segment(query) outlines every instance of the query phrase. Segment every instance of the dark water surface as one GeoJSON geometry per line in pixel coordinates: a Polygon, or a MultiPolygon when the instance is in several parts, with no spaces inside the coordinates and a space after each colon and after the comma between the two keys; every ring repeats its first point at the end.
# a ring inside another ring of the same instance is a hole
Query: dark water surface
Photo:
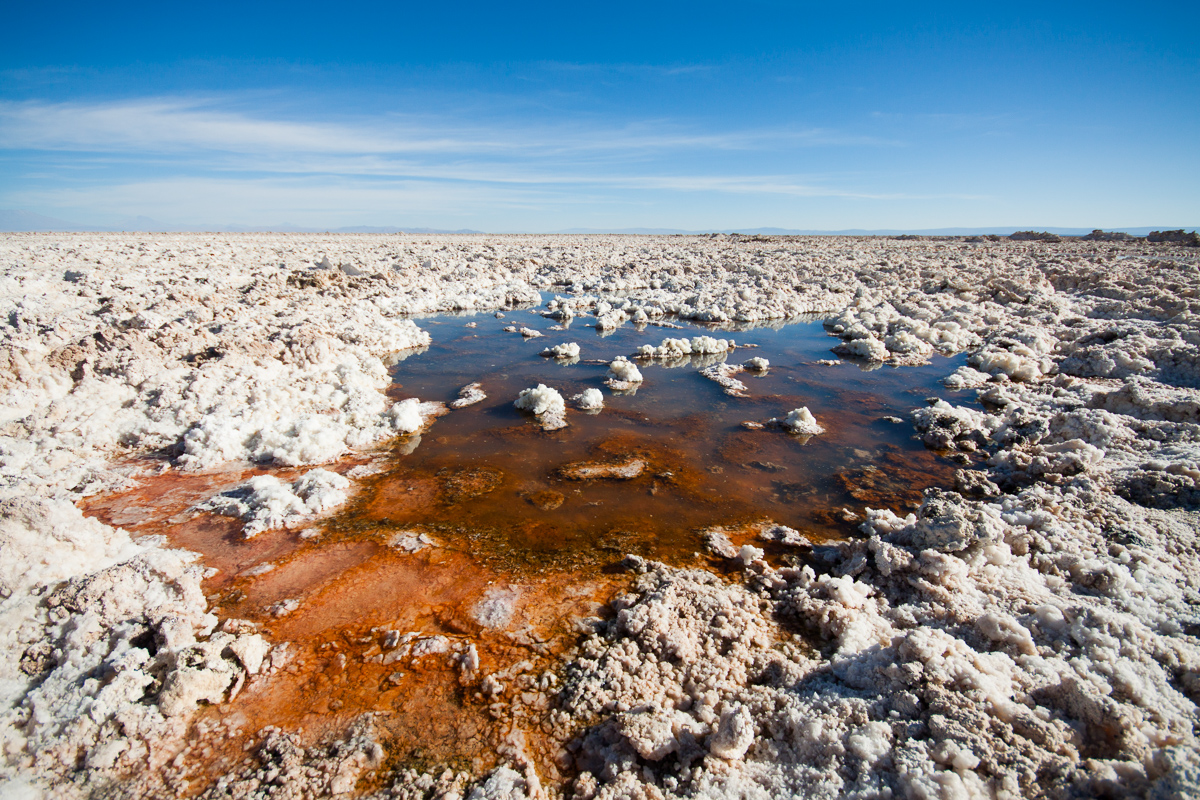
{"type": "Polygon", "coordinates": [[[433,345],[396,365],[391,396],[452,402],[466,383],[481,382],[488,400],[440,418],[427,433],[398,444],[386,472],[368,479],[357,503],[333,524],[340,531],[386,528],[424,532],[507,567],[555,567],[610,561],[619,553],[631,552],[671,562],[694,559],[702,528],[771,520],[820,538],[852,535],[864,506],[909,511],[927,486],[951,484],[955,463],[926,450],[915,437],[907,412],[946,392],[938,381],[964,361],[936,356],[930,366],[864,369],[850,362],[824,366],[838,340],[825,333],[821,320],[799,320],[740,331],[627,325],[602,336],[589,318],[579,318],[566,330],[550,330],[555,323],[527,310],[508,312],[503,320],[489,314],[433,316],[415,320],[432,334],[433,345]],[[639,361],[644,380],[633,393],[617,394],[603,385],[608,362],[619,355],[631,356],[640,345],[700,335],[734,339],[740,347],[725,357],[696,357],[672,368],[655,361],[639,361]],[[543,382],[568,398],[568,428],[544,433],[534,418],[512,406],[519,391],[543,382]],[[701,366],[723,360],[737,365],[756,355],[770,360],[768,374],[740,373],[749,396],[733,397],[698,372],[701,366]],[[800,438],[777,429],[747,430],[741,423],[766,421],[807,405],[827,433],[800,438]],[[570,480],[563,469],[578,463],[618,464],[642,461],[646,468],[634,479],[570,480]],[[598,415],[571,409],[570,397],[592,387],[603,390],[606,406],[598,415]],[[538,355],[545,347],[577,341],[581,361],[568,365],[538,355]],[[509,325],[538,329],[545,335],[531,340],[502,329],[509,325]]]}

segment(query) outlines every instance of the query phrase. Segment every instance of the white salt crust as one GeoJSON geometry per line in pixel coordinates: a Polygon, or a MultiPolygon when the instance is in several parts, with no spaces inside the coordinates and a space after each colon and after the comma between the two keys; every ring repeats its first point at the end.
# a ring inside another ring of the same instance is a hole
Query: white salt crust
{"type": "Polygon", "coordinates": [[[548,347],[542,351],[542,355],[559,359],[578,359],[580,354],[580,346],[576,343],[563,343],[552,347],[548,347]]]}
{"type": "Polygon", "coordinates": [[[587,411],[597,411],[602,409],[604,405],[604,398],[603,394],[599,389],[593,388],[589,388],[583,392],[572,397],[578,408],[587,411]]]}
{"type": "MultiPolygon", "coordinates": [[[[870,511],[860,540],[820,547],[784,537],[804,566],[776,569],[750,544],[730,553],[742,581],[631,560],[635,581],[559,672],[564,685],[510,693],[497,677],[494,710],[509,728],[503,766],[485,777],[444,770],[398,772],[375,797],[528,797],[547,789],[521,730],[537,727],[581,774],[565,791],[575,797],[887,797],[1198,796],[1200,550],[1200,262],[1194,249],[1139,243],[973,243],[919,240],[584,237],[141,236],[8,234],[0,242],[0,299],[8,324],[0,334],[0,614],[3,634],[0,794],[84,798],[120,785],[123,796],[167,796],[172,766],[199,702],[221,702],[286,663],[286,642],[272,648],[250,625],[209,615],[191,557],[80,516],[74,499],[137,479],[112,465],[127,455],[159,450],[179,469],[203,469],[234,459],[289,465],[320,463],[410,427],[413,415],[384,399],[388,365],[429,339],[400,313],[509,308],[554,287],[556,320],[593,315],[599,328],[664,323],[667,315],[737,327],[818,312],[846,358],[905,365],[967,350],[969,365],[947,376],[963,400],[915,409],[911,420],[928,448],[983,453],[987,470],[960,472],[953,492],[932,492],[916,515],[870,511]]],[[[222,779],[216,793],[249,798],[282,775],[296,797],[350,789],[385,756],[365,721],[336,742],[303,750],[292,732],[265,731],[260,749],[222,779]]]]}
{"type": "Polygon", "coordinates": [[[289,485],[272,475],[258,475],[236,488],[219,494],[196,506],[196,511],[208,511],[244,520],[243,535],[248,539],[266,530],[291,526],[342,505],[346,500],[351,481],[337,473],[318,468],[309,471],[289,485]]]}
{"type": "Polygon", "coordinates": [[[459,390],[459,397],[450,403],[450,409],[457,409],[465,408],[483,401],[487,398],[487,394],[484,392],[481,383],[474,382],[465,386],[459,390]]]}
{"type": "Polygon", "coordinates": [[[805,435],[814,435],[824,433],[824,428],[820,425],[807,407],[800,407],[789,412],[785,419],[780,423],[789,433],[805,435]]]}
{"type": "Polygon", "coordinates": [[[643,378],[642,374],[635,364],[622,356],[617,356],[609,365],[609,376],[612,380],[625,383],[634,383],[641,382],[643,378]]]}
{"type": "Polygon", "coordinates": [[[530,412],[537,417],[544,430],[551,431],[560,429],[567,426],[565,415],[565,400],[557,390],[542,383],[535,387],[522,390],[514,402],[514,406],[519,409],[530,412]]]}
{"type": "Polygon", "coordinates": [[[732,376],[745,371],[745,367],[741,365],[732,365],[724,363],[717,363],[699,370],[700,374],[720,385],[725,393],[731,396],[741,397],[747,395],[747,386],[741,381],[732,376]]]}

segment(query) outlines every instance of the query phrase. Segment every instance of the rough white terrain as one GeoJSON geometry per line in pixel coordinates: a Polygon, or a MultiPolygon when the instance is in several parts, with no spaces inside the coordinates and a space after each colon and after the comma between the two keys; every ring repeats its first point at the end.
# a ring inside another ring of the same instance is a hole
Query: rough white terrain
{"type": "MultiPolygon", "coordinates": [[[[558,293],[548,312],[563,322],[590,314],[601,331],[676,317],[739,326],[813,313],[827,314],[831,345],[847,358],[905,366],[965,350],[969,366],[946,375],[959,400],[915,408],[910,421],[928,448],[982,455],[987,469],[963,471],[908,518],[872,511],[859,538],[831,547],[782,537],[794,557],[786,568],[748,544],[730,556],[735,578],[630,560],[634,581],[561,668],[563,689],[539,688],[552,704],[538,727],[566,781],[546,781],[524,757],[486,776],[443,771],[389,775],[377,797],[523,797],[547,793],[578,797],[1200,797],[1200,546],[1200,251],[1175,245],[860,239],[125,235],[7,235],[1,240],[0,435],[0,732],[3,796],[168,795],[153,779],[182,748],[197,707],[226,700],[282,663],[253,626],[212,616],[200,587],[204,568],[188,555],[85,518],[73,504],[83,494],[128,486],[138,475],[121,464],[151,454],[164,469],[203,470],[232,460],[290,467],[331,462],[353,449],[413,430],[412,406],[387,400],[388,367],[430,338],[402,315],[443,310],[513,308],[558,293]]],[[[327,747],[303,749],[292,732],[268,732],[245,774],[228,775],[210,796],[307,797],[349,792],[387,760],[366,727],[327,747]]],[[[676,339],[638,356],[691,359],[698,342],[676,339]]],[[[700,354],[725,356],[716,339],[698,337],[700,354]]],[[[262,486],[263,509],[288,497],[262,486]]]]}

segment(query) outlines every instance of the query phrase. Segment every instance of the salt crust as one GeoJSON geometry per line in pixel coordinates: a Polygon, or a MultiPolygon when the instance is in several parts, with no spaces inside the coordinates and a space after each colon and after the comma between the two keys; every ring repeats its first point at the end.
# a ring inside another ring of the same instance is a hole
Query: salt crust
{"type": "MultiPolygon", "coordinates": [[[[128,484],[108,463],[122,454],[164,448],[181,468],[200,469],[232,459],[314,464],[396,432],[396,413],[381,393],[393,352],[426,345],[428,337],[397,314],[536,303],[538,287],[569,293],[551,312],[641,324],[669,315],[736,326],[822,311],[848,356],[903,365],[967,349],[971,368],[947,385],[977,389],[985,410],[948,402],[915,411],[913,419],[928,447],[985,452],[988,478],[957,482],[968,495],[934,491],[916,515],[869,512],[861,540],[809,549],[802,568],[774,569],[749,545],[733,554],[745,580],[729,584],[706,572],[631,563],[640,576],[570,662],[559,706],[546,720],[582,771],[575,797],[662,796],[1196,796],[1200,648],[1196,642],[1200,459],[1200,276],[1195,253],[1171,246],[806,239],[562,237],[385,237],[12,235],[0,242],[0,297],[8,322],[0,351],[0,443],[3,648],[3,791],[84,797],[120,778],[125,796],[162,795],[194,707],[237,692],[249,673],[276,670],[287,658],[244,625],[215,627],[188,556],[81,517],[71,502],[81,493],[128,484]]],[[[302,751],[291,733],[265,731],[258,773],[228,775],[222,785],[250,787],[287,773],[299,793],[348,789],[383,756],[367,730],[329,745],[302,751]]],[[[444,790],[481,797],[537,795],[538,775],[514,744],[511,763],[474,789],[464,773],[400,773],[380,797],[420,797],[444,790]]]]}
{"type": "Polygon", "coordinates": [[[599,389],[593,388],[589,388],[583,392],[572,397],[572,401],[576,403],[577,407],[582,410],[589,411],[598,411],[602,409],[604,405],[604,399],[603,394],[599,389]]]}
{"type": "Polygon", "coordinates": [[[223,492],[196,506],[196,511],[208,511],[244,520],[243,535],[248,539],[266,530],[288,527],[341,505],[346,501],[350,480],[336,473],[318,468],[309,471],[289,485],[272,475],[259,475],[231,490],[223,492]]]}
{"type": "Polygon", "coordinates": [[[461,409],[481,402],[487,398],[487,394],[483,391],[481,383],[473,382],[460,389],[458,398],[450,403],[451,409],[461,409]]]}
{"type": "Polygon", "coordinates": [[[514,402],[516,408],[530,412],[538,418],[543,430],[550,431],[561,429],[567,425],[565,414],[565,400],[557,390],[540,383],[539,386],[522,390],[514,402]]]}
{"type": "Polygon", "coordinates": [[[814,435],[824,433],[825,429],[817,422],[814,416],[807,407],[800,407],[789,412],[781,424],[788,432],[803,435],[814,435]]]}
{"type": "Polygon", "coordinates": [[[578,359],[580,354],[580,346],[576,343],[563,343],[552,347],[548,347],[542,351],[542,355],[548,357],[552,357],[556,359],[578,359]]]}
{"type": "Polygon", "coordinates": [[[747,386],[741,381],[732,376],[745,371],[745,367],[741,365],[734,365],[719,363],[699,369],[700,374],[721,386],[723,391],[730,396],[742,397],[747,395],[747,386]]]}

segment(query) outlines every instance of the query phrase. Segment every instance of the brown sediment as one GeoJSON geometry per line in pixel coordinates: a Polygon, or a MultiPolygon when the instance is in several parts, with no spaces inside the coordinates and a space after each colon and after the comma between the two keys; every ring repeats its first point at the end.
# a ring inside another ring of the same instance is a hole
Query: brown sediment
{"type": "Polygon", "coordinates": [[[464,467],[447,467],[438,471],[436,475],[442,481],[441,490],[445,502],[453,504],[477,498],[492,492],[504,482],[505,476],[501,470],[485,466],[468,466],[464,467]]]}
{"type": "MultiPolygon", "coordinates": [[[[288,642],[294,655],[285,671],[253,682],[237,700],[211,712],[217,715],[236,710],[248,732],[272,725],[288,730],[303,730],[307,742],[339,734],[364,714],[373,714],[375,727],[395,766],[451,765],[481,773],[495,765],[504,730],[497,717],[507,720],[524,687],[519,675],[507,676],[500,691],[489,695],[479,686],[482,676],[505,671],[528,661],[524,674],[538,676],[553,665],[576,640],[574,620],[598,612],[622,579],[596,574],[588,576],[549,575],[538,581],[511,582],[462,553],[432,548],[414,556],[382,551],[322,581],[288,617],[277,620],[254,610],[274,598],[265,593],[226,610],[258,620],[271,640],[288,642]],[[501,585],[516,598],[513,615],[501,629],[484,628],[474,611],[490,589],[501,585]],[[394,656],[396,635],[418,634],[418,640],[445,637],[451,650],[415,658],[394,656]],[[480,658],[479,671],[465,675],[457,651],[473,644],[480,658]]],[[[521,706],[532,755],[549,775],[549,747],[541,745],[540,718],[550,705],[539,701],[521,706]]],[[[316,553],[295,560],[324,558],[316,553]]]]}
{"type": "MultiPolygon", "coordinates": [[[[356,536],[340,535],[335,523],[323,537],[303,540],[295,531],[272,530],[244,540],[237,520],[213,515],[185,513],[197,502],[250,476],[252,469],[200,476],[171,473],[152,477],[135,490],[86,503],[88,512],[110,519],[140,508],[137,534],[166,534],[174,544],[200,553],[205,565],[219,568],[204,584],[220,618],[250,620],[273,643],[286,643],[290,657],[281,671],[253,678],[236,698],[202,712],[195,722],[202,732],[221,722],[231,733],[187,754],[191,793],[198,792],[243,760],[258,731],[270,726],[299,733],[307,745],[341,734],[365,714],[371,714],[392,766],[451,765],[478,773],[495,766],[514,707],[519,709],[532,756],[545,776],[556,769],[540,730],[540,719],[550,708],[541,691],[529,692],[529,681],[552,667],[577,638],[575,620],[598,612],[625,578],[596,571],[546,573],[534,579],[505,572],[465,551],[433,545],[411,555],[388,547],[380,529],[360,529],[356,536]],[[388,638],[408,633],[447,639],[453,650],[388,661],[388,638]],[[496,586],[515,596],[513,615],[499,628],[487,628],[477,620],[476,606],[496,586]],[[528,662],[528,668],[501,681],[504,687],[492,695],[481,691],[480,678],[528,662]],[[464,648],[474,645],[480,660],[479,671],[467,675],[459,664],[464,648]],[[295,609],[280,617],[274,611],[283,600],[297,600],[295,609]],[[247,572],[270,564],[269,572],[247,572]],[[519,698],[535,697],[532,706],[519,698]]],[[[440,502],[466,504],[488,497],[499,471],[467,468],[419,485],[440,502]]],[[[385,485],[383,495],[400,498],[412,508],[410,494],[385,485]]]]}
{"type": "MultiPolygon", "coordinates": [[[[215,571],[204,586],[219,617],[249,620],[274,644],[287,644],[290,660],[272,675],[255,677],[235,699],[202,713],[201,721],[237,720],[239,732],[197,762],[208,782],[242,759],[249,737],[266,726],[302,732],[306,744],[343,732],[364,714],[372,714],[391,766],[455,766],[477,774],[495,765],[504,734],[513,726],[524,731],[541,775],[558,776],[549,741],[541,731],[548,692],[532,679],[554,668],[576,641],[578,620],[598,613],[627,579],[611,568],[629,552],[679,565],[732,571],[731,563],[703,554],[702,530],[722,525],[734,545],[753,544],[775,561],[795,557],[797,549],[759,539],[762,522],[793,526],[814,542],[853,534],[865,506],[905,512],[928,485],[950,485],[956,465],[876,421],[891,408],[868,393],[846,392],[833,412],[783,382],[794,371],[783,368],[742,399],[715,398],[704,410],[681,413],[669,381],[655,393],[617,400],[597,416],[568,411],[569,428],[549,434],[511,409],[511,399],[490,399],[440,420],[420,439],[398,439],[392,447],[328,467],[343,473],[370,460],[374,473],[356,477],[356,492],[341,512],[299,530],[271,530],[246,541],[238,520],[190,511],[196,504],[263,471],[246,467],[205,474],[166,473],[146,478],[136,490],[81,502],[87,512],[139,534],[165,534],[173,545],[195,551],[215,571]],[[827,433],[803,440],[776,429],[745,430],[740,423],[778,417],[803,404],[813,407],[827,433]],[[480,603],[498,591],[513,599],[512,617],[482,621],[480,603]],[[393,645],[406,635],[447,649],[414,659],[393,645]],[[463,656],[472,645],[480,660],[478,673],[464,673],[463,656]],[[495,694],[483,690],[482,677],[505,674],[495,694]],[[522,675],[506,673],[526,661],[522,675]]],[[[291,479],[300,470],[273,473],[291,479]]],[[[388,396],[408,396],[396,386],[388,396]]]]}
{"type": "MultiPolygon", "coordinates": [[[[108,524],[136,531],[145,526],[157,526],[170,517],[186,512],[193,506],[218,492],[236,485],[252,475],[264,472],[245,465],[233,464],[222,469],[200,473],[187,473],[174,470],[138,476],[138,484],[127,491],[84,497],[77,503],[85,513],[98,518],[108,524]]],[[[136,461],[123,465],[136,475],[138,471],[136,461]]]]}
{"type": "Polygon", "coordinates": [[[560,507],[566,499],[564,495],[560,492],[552,490],[542,490],[526,495],[526,500],[536,507],[544,511],[552,511],[560,507]]]}
{"type": "Polygon", "coordinates": [[[875,454],[871,463],[835,473],[834,478],[847,496],[860,505],[873,508],[894,508],[899,505],[911,511],[920,505],[924,490],[934,486],[945,485],[945,470],[935,454],[928,451],[903,455],[885,446],[881,454],[875,454]]]}

